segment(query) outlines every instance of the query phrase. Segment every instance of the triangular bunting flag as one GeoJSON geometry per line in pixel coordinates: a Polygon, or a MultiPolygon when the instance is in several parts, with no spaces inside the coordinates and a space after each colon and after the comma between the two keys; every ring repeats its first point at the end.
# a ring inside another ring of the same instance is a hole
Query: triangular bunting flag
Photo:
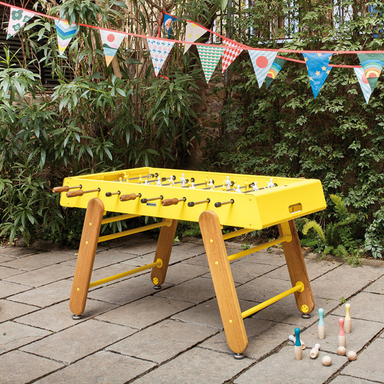
{"type": "Polygon", "coordinates": [[[318,52],[320,53],[303,53],[304,59],[306,63],[307,68],[311,86],[315,100],[324,83],[332,68],[328,65],[332,57],[332,54],[318,52]]]}
{"type": "Polygon", "coordinates": [[[109,31],[100,29],[100,33],[102,41],[104,53],[106,61],[107,66],[109,66],[111,62],[122,42],[125,36],[125,34],[109,31]]]}
{"type": "Polygon", "coordinates": [[[357,54],[367,79],[371,88],[372,92],[374,91],[376,85],[384,64],[384,54],[357,54]]]}
{"type": "Polygon", "coordinates": [[[372,91],[371,87],[362,67],[358,68],[354,68],[355,73],[358,80],[365,99],[367,104],[368,104],[372,91]]]}
{"type": "Polygon", "coordinates": [[[156,77],[157,76],[163,65],[174,44],[174,42],[164,41],[165,40],[149,39],[148,37],[148,43],[153,64],[155,73],[156,77]]]}
{"type": "Polygon", "coordinates": [[[55,20],[55,25],[57,33],[58,45],[60,55],[62,55],[69,44],[71,40],[77,32],[77,28],[75,23],[72,23],[72,26],[69,25],[67,21],[59,20],[61,21],[55,20]]]}
{"type": "Polygon", "coordinates": [[[208,83],[224,51],[224,47],[220,47],[208,46],[198,45],[197,48],[199,54],[203,70],[207,83],[208,83]]]}
{"type": "Polygon", "coordinates": [[[273,81],[277,76],[286,62],[286,60],[278,58],[276,58],[273,63],[271,67],[268,72],[267,76],[265,80],[266,88],[268,88],[273,81]]]}
{"type": "Polygon", "coordinates": [[[24,10],[12,7],[11,6],[10,13],[10,19],[9,21],[7,35],[7,39],[9,38],[18,32],[24,25],[26,23],[31,19],[33,18],[35,14],[31,12],[24,10]]]}
{"type": "Polygon", "coordinates": [[[236,43],[231,41],[225,40],[225,44],[226,46],[225,50],[223,54],[222,63],[222,71],[224,74],[224,72],[243,50],[243,48],[241,48],[241,46],[236,43]]]}
{"type": "MultiPolygon", "coordinates": [[[[185,41],[191,42],[195,42],[196,40],[207,32],[207,30],[194,23],[188,22],[187,21],[185,37],[185,41]]],[[[185,54],[191,46],[191,44],[185,44],[185,48],[184,53],[185,54]]]]}
{"type": "Polygon", "coordinates": [[[163,26],[164,30],[167,35],[168,38],[172,37],[171,36],[172,25],[175,20],[177,20],[177,17],[172,16],[168,14],[164,13],[163,26]]]}
{"type": "Polygon", "coordinates": [[[249,52],[256,76],[258,83],[260,89],[261,87],[268,73],[268,72],[272,65],[277,54],[277,51],[262,51],[250,50],[249,52]]]}

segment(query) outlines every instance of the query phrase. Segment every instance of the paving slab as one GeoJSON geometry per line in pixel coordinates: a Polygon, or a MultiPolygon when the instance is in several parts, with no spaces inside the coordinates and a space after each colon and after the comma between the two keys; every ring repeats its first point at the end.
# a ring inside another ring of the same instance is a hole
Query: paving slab
{"type": "Polygon", "coordinates": [[[73,320],[72,313],[69,308],[69,300],[51,306],[21,317],[18,317],[15,321],[19,323],[25,324],[41,328],[54,332],[58,332],[66,328],[77,325],[79,323],[116,308],[116,305],[111,304],[90,299],[88,299],[86,305],[85,311],[80,320],[73,320]]]}
{"type": "Polygon", "coordinates": [[[217,331],[209,327],[205,327],[171,320],[165,320],[165,321],[145,329],[142,331],[108,347],[107,350],[159,363],[161,363],[173,357],[205,339],[213,334],[217,331]]]}
{"type": "Polygon", "coordinates": [[[74,267],[62,264],[57,264],[49,266],[22,273],[14,276],[8,277],[4,280],[11,282],[21,284],[32,287],[37,287],[48,284],[54,282],[58,280],[65,279],[74,275],[74,267]]]}
{"type": "Polygon", "coordinates": [[[131,327],[137,329],[142,329],[170,317],[174,314],[184,310],[193,305],[192,303],[171,299],[161,297],[156,294],[156,297],[152,296],[146,297],[129,304],[122,306],[96,317],[96,318],[100,320],[131,327]]]}
{"type": "Polygon", "coordinates": [[[31,287],[2,280],[1,282],[0,280],[0,298],[6,298],[15,294],[26,291],[31,289],[31,287]]]}
{"type": "Polygon", "coordinates": [[[149,238],[146,238],[141,241],[137,241],[130,244],[130,243],[126,244],[116,248],[114,248],[114,250],[119,251],[123,251],[128,252],[132,254],[139,255],[144,255],[148,253],[151,253],[156,251],[157,243],[157,241],[149,238]]]}
{"type": "Polygon", "coordinates": [[[270,265],[281,266],[285,264],[286,264],[286,262],[284,254],[282,250],[276,249],[271,249],[271,251],[261,251],[254,253],[251,254],[245,257],[245,260],[252,263],[268,264],[270,265]]]}
{"type": "MultiPolygon", "coordinates": [[[[272,321],[258,320],[250,318],[244,320],[244,323],[248,339],[248,348],[245,350],[244,355],[253,359],[258,359],[267,354],[274,349],[286,342],[289,335],[293,333],[295,328],[290,325],[278,323],[272,321]]],[[[200,345],[201,347],[233,355],[233,352],[229,349],[224,332],[222,332],[207,340],[200,345]]]]}
{"type": "Polygon", "coordinates": [[[384,275],[377,280],[366,288],[365,287],[364,292],[368,292],[372,293],[383,294],[384,296],[384,275]]]}
{"type": "Polygon", "coordinates": [[[49,358],[69,364],[108,346],[113,343],[126,337],[136,331],[127,327],[123,327],[118,325],[106,323],[91,319],[77,325],[54,334],[21,348],[22,351],[32,353],[41,356],[49,358]]]}
{"type": "Polygon", "coordinates": [[[29,383],[34,380],[58,369],[64,366],[63,364],[44,358],[18,351],[13,351],[8,353],[7,353],[0,356],[0,376],[2,384],[16,384],[29,383]]]}
{"type": "Polygon", "coordinates": [[[37,384],[67,384],[73,382],[74,378],[78,378],[78,382],[82,384],[124,384],[157,365],[149,362],[113,353],[101,351],[85,358],[42,379],[35,382],[37,384]]]}
{"type": "Polygon", "coordinates": [[[193,255],[197,255],[204,254],[205,252],[205,248],[201,239],[201,243],[191,243],[185,242],[175,243],[173,247],[172,252],[180,252],[179,249],[182,249],[182,252],[186,254],[193,255]]]}
{"type": "Polygon", "coordinates": [[[282,348],[279,352],[274,354],[259,362],[233,381],[237,384],[254,384],[257,377],[257,382],[265,384],[284,384],[288,383],[303,384],[322,384],[349,361],[345,356],[332,355],[332,365],[327,367],[322,364],[321,360],[326,353],[320,351],[319,355],[317,359],[311,359],[309,355],[310,350],[304,350],[302,360],[295,360],[294,347],[288,346],[282,348]]]}
{"type": "Polygon", "coordinates": [[[362,380],[364,379],[359,378],[355,378],[351,376],[341,375],[339,375],[329,383],[334,384],[372,384],[372,381],[362,380]]]}
{"type": "MultiPolygon", "coordinates": [[[[172,316],[172,319],[179,320],[189,323],[194,324],[205,326],[209,326],[214,328],[218,330],[222,330],[223,328],[222,322],[216,298],[215,299],[209,300],[203,303],[199,304],[177,314],[172,316]]],[[[248,309],[256,304],[252,302],[241,300],[239,300],[241,310],[243,311],[248,309]]]]}
{"type": "Polygon", "coordinates": [[[382,360],[382,356],[384,349],[384,339],[379,338],[374,341],[365,349],[360,353],[358,355],[357,359],[351,363],[341,371],[341,374],[349,375],[358,378],[380,382],[384,382],[384,365],[382,360]]]}
{"type": "Polygon", "coordinates": [[[38,253],[38,251],[34,249],[27,247],[0,247],[0,254],[5,255],[8,257],[20,258],[33,254],[38,253]]]}
{"type": "MultiPolygon", "coordinates": [[[[384,323],[384,295],[374,294],[376,293],[369,293],[364,291],[348,300],[351,306],[350,309],[350,315],[352,319],[362,319],[384,323]]],[[[345,306],[340,307],[333,312],[336,315],[341,316],[345,316],[345,306]]]]}
{"type": "Polygon", "coordinates": [[[198,277],[184,283],[174,286],[156,294],[163,297],[171,298],[197,304],[207,300],[214,297],[215,295],[213,284],[211,280],[202,277],[198,277]]]}
{"type": "Polygon", "coordinates": [[[4,266],[0,266],[0,279],[11,276],[22,273],[24,271],[22,271],[15,269],[4,266]]]}
{"type": "Polygon", "coordinates": [[[357,269],[352,268],[347,264],[342,264],[342,265],[328,272],[311,282],[312,291],[315,297],[327,298],[336,300],[341,297],[348,298],[357,292],[363,289],[364,287],[384,274],[384,267],[372,267],[368,268],[360,267],[356,267],[357,269]]]}
{"type": "Polygon", "coordinates": [[[194,265],[188,264],[185,262],[181,262],[177,264],[170,265],[168,269],[166,278],[166,282],[176,285],[193,279],[197,277],[202,276],[208,272],[210,276],[209,267],[205,267],[194,265]]]}
{"type": "MultiPolygon", "coordinates": [[[[301,333],[301,337],[308,348],[312,348],[317,343],[321,344],[321,349],[327,352],[336,353],[339,345],[338,343],[339,325],[338,321],[341,316],[329,315],[324,318],[326,337],[322,340],[318,340],[318,324],[316,323],[301,333]]],[[[364,348],[364,346],[376,336],[384,328],[384,324],[370,321],[353,319],[353,325],[352,332],[346,335],[346,346],[347,352],[351,350],[357,352],[364,348]]]]}
{"type": "Polygon", "coordinates": [[[254,362],[252,360],[245,358],[242,360],[234,360],[232,356],[199,348],[195,348],[184,353],[142,377],[133,381],[136,384],[149,384],[158,383],[169,384],[173,383],[182,384],[194,384],[198,383],[221,384],[229,380],[241,371],[254,362]]]}
{"type": "MultiPolygon", "coordinates": [[[[110,303],[122,305],[134,301],[143,297],[152,295],[156,292],[148,274],[114,282],[109,285],[98,286],[97,289],[89,292],[88,297],[97,300],[105,301],[110,303]]],[[[170,284],[165,283],[162,285],[163,289],[170,286],[170,284]]]]}
{"type": "Polygon", "coordinates": [[[12,268],[19,269],[25,271],[30,271],[52,265],[71,260],[75,258],[76,256],[57,251],[51,252],[38,253],[21,258],[10,261],[3,265],[12,268]]]}
{"type": "Polygon", "coordinates": [[[16,349],[31,342],[35,341],[51,334],[51,332],[17,323],[9,321],[0,324],[0,354],[16,349]]]}
{"type": "Polygon", "coordinates": [[[72,282],[68,280],[63,280],[55,282],[33,289],[31,289],[25,292],[11,296],[10,299],[21,303],[33,305],[43,308],[59,302],[65,300],[69,299],[71,291],[72,282]]]}
{"type": "MultiPolygon", "coordinates": [[[[305,259],[305,262],[309,278],[311,281],[332,270],[340,266],[343,262],[329,261],[321,261],[310,259],[305,259]]],[[[287,265],[284,265],[277,269],[276,269],[268,274],[267,277],[290,281],[288,269],[287,265]]]]}
{"type": "Polygon", "coordinates": [[[0,323],[9,320],[13,319],[31,312],[38,310],[38,307],[34,306],[27,305],[7,300],[0,300],[0,323]]]}
{"type": "Polygon", "coordinates": [[[0,265],[2,265],[2,264],[10,261],[15,259],[16,258],[6,255],[1,255],[0,253],[0,265]]]}

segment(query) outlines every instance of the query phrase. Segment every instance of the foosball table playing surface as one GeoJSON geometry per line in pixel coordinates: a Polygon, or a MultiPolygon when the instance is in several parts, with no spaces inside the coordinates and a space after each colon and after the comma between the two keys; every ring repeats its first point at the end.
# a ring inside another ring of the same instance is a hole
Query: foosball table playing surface
{"type": "Polygon", "coordinates": [[[157,289],[165,280],[178,220],[191,221],[199,223],[218,304],[229,348],[235,353],[235,357],[241,357],[248,345],[248,341],[243,320],[271,304],[293,293],[298,309],[304,314],[309,314],[314,309],[314,301],[294,219],[325,209],[326,204],[320,180],[232,174],[143,167],[132,169],[64,178],[63,186],[52,189],[56,193],[61,193],[60,204],[64,207],[86,208],[86,212],[70,299],[70,307],[75,319],[80,318],[85,308],[89,288],[109,282],[151,268],[151,280],[157,289]],[[229,262],[277,244],[282,244],[290,277],[292,288],[246,311],[241,313],[229,262]],[[159,227],[161,229],[153,263],[90,283],[98,243],[159,227]],[[228,257],[224,241],[231,238],[278,224],[280,238],[237,253],[228,257]],[[139,216],[148,216],[163,219],[157,223],[105,236],[99,236],[101,225],[139,216]],[[237,227],[235,231],[222,235],[222,226],[237,227]],[[116,216],[103,219],[107,212],[121,213],[116,216]]]}

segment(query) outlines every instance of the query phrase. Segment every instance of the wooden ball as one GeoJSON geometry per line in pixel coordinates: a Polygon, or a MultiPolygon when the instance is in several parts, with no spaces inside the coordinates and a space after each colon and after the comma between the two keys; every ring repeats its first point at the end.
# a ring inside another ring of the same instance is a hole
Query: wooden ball
{"type": "Polygon", "coordinates": [[[323,357],[322,360],[322,364],[325,366],[330,366],[332,364],[332,360],[330,356],[327,355],[323,357]]]}
{"type": "Polygon", "coordinates": [[[340,355],[345,355],[346,353],[346,348],[342,346],[339,346],[337,349],[337,354],[340,355]]]}
{"type": "Polygon", "coordinates": [[[349,351],[347,354],[348,359],[351,361],[352,361],[356,360],[357,356],[356,352],[352,351],[349,351]]]}

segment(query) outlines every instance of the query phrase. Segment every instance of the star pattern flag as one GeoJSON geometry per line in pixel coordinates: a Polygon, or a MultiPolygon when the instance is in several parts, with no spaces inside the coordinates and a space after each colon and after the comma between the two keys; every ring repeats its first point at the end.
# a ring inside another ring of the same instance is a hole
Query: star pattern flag
{"type": "Polygon", "coordinates": [[[332,54],[318,52],[320,53],[303,53],[304,59],[305,60],[309,77],[311,86],[315,100],[322,87],[332,68],[328,65],[332,57],[332,54]]]}
{"type": "Polygon", "coordinates": [[[100,29],[100,33],[105,57],[107,66],[109,66],[111,62],[122,42],[125,36],[125,34],[109,31],[100,29]]]}
{"type": "Polygon", "coordinates": [[[267,89],[273,81],[277,76],[286,62],[286,60],[278,58],[276,58],[273,63],[271,67],[268,72],[267,76],[265,80],[266,86],[267,89]]]}
{"type": "MultiPolygon", "coordinates": [[[[187,21],[185,37],[185,41],[191,42],[195,42],[196,40],[207,32],[207,30],[200,26],[194,23],[188,22],[187,21]]],[[[191,44],[185,44],[184,54],[186,53],[191,46],[191,44]]]]}
{"type": "Polygon", "coordinates": [[[7,33],[7,39],[8,39],[17,33],[24,25],[26,23],[33,18],[35,14],[31,12],[24,10],[12,7],[11,6],[10,12],[10,16],[7,33]]]}
{"type": "Polygon", "coordinates": [[[226,47],[223,54],[222,61],[222,73],[226,72],[225,71],[229,66],[240,54],[243,50],[240,45],[234,42],[227,40],[224,41],[226,47]]]}
{"type": "Polygon", "coordinates": [[[163,23],[163,27],[166,34],[169,39],[171,37],[172,25],[175,20],[177,20],[177,17],[172,16],[165,13],[164,14],[163,23]]]}
{"type": "Polygon", "coordinates": [[[55,20],[55,25],[57,34],[58,44],[60,55],[62,55],[69,44],[71,40],[74,36],[76,34],[77,30],[76,24],[74,23],[70,26],[67,21],[59,20],[55,20]]]}
{"type": "Polygon", "coordinates": [[[365,99],[367,104],[368,104],[372,91],[371,87],[362,67],[358,68],[354,68],[355,73],[358,80],[365,99]]]}
{"type": "Polygon", "coordinates": [[[198,45],[197,47],[206,81],[208,83],[224,51],[224,47],[220,47],[208,46],[198,45]]]}
{"type": "Polygon", "coordinates": [[[157,76],[163,65],[174,44],[174,42],[167,41],[155,39],[151,39],[147,39],[154,68],[155,74],[157,76]]]}
{"type": "Polygon", "coordinates": [[[371,88],[372,92],[374,91],[376,85],[384,64],[384,54],[357,54],[367,79],[371,88]]]}
{"type": "Polygon", "coordinates": [[[249,52],[256,76],[258,83],[260,89],[272,65],[277,54],[277,51],[273,52],[274,51],[262,51],[250,50],[249,52]]]}

